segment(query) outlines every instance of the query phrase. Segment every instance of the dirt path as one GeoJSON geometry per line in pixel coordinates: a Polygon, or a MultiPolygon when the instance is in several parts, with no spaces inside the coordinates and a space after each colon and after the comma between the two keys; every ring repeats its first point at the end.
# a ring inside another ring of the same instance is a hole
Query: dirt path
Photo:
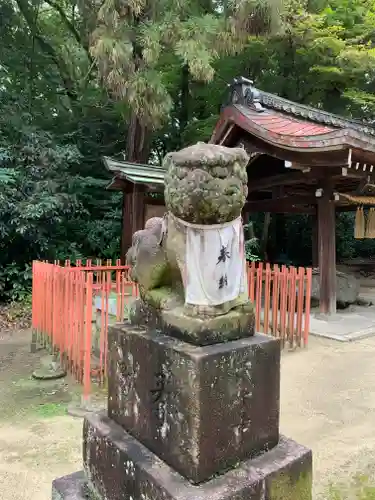
{"type": "MultiPolygon", "coordinates": [[[[312,338],[308,350],[284,354],[282,359],[281,416],[281,428],[283,433],[312,448],[314,453],[315,498],[324,499],[324,486],[330,481],[345,480],[359,471],[375,470],[375,434],[374,429],[375,397],[375,338],[349,344],[343,344],[312,338]]],[[[77,470],[81,467],[81,447],[82,421],[65,415],[68,402],[79,393],[77,387],[64,381],[41,384],[29,379],[34,366],[38,366],[38,355],[29,355],[30,333],[19,333],[0,338],[0,500],[51,500],[51,483],[54,478],[77,470]]]]}
{"type": "Polygon", "coordinates": [[[64,382],[40,383],[29,379],[34,367],[39,366],[39,355],[30,355],[30,334],[26,332],[20,332],[16,334],[0,337],[0,500],[51,500],[51,482],[53,478],[69,473],[80,468],[81,454],[82,421],[66,416],[67,403],[76,395],[77,388],[64,382]]]}
{"type": "Polygon", "coordinates": [[[286,353],[282,359],[281,408],[281,428],[283,433],[313,449],[314,461],[314,479],[316,498],[324,498],[323,489],[329,482],[342,481],[347,482],[349,478],[359,473],[373,476],[375,469],[375,337],[352,343],[342,343],[311,337],[309,349],[302,352],[286,353]]]}

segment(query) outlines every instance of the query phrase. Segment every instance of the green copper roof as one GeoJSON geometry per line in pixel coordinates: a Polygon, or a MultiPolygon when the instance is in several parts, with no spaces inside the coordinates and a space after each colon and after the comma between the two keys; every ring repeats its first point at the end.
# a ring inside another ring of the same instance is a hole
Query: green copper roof
{"type": "Polygon", "coordinates": [[[114,174],[115,178],[125,180],[134,184],[159,185],[163,185],[164,181],[165,169],[159,166],[137,164],[119,160],[108,157],[104,157],[103,160],[108,171],[114,174]]]}

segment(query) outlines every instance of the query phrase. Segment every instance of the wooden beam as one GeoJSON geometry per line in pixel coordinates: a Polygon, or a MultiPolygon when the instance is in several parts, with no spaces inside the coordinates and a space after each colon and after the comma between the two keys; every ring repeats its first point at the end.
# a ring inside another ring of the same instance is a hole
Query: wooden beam
{"type": "Polygon", "coordinates": [[[342,176],[342,168],[329,167],[325,168],[318,168],[316,167],[311,169],[311,171],[304,173],[301,171],[289,171],[281,174],[255,179],[249,179],[248,186],[249,191],[253,191],[270,190],[276,186],[291,186],[297,184],[307,184],[317,182],[317,181],[329,178],[336,179],[343,179],[347,178],[360,180],[369,177],[364,173],[347,170],[347,174],[342,176]]]}
{"type": "Polygon", "coordinates": [[[244,208],[249,212],[261,212],[284,213],[313,213],[313,207],[309,207],[309,205],[314,205],[317,201],[315,197],[310,195],[311,196],[297,196],[276,198],[272,199],[254,200],[247,201],[244,208]]]}
{"type": "Polygon", "coordinates": [[[374,176],[371,176],[367,173],[369,172],[357,171],[353,169],[342,167],[338,173],[337,169],[334,170],[333,177],[338,178],[342,177],[357,179],[361,180],[362,179],[369,179],[374,176]]]}
{"type": "Polygon", "coordinates": [[[234,124],[231,124],[220,141],[219,140],[218,144],[221,145],[226,141],[233,130],[235,126],[234,124]]]}
{"type": "Polygon", "coordinates": [[[286,146],[282,146],[269,143],[246,132],[238,135],[240,141],[253,151],[265,154],[282,160],[289,161],[308,166],[325,167],[329,168],[334,167],[341,167],[347,165],[348,159],[348,149],[337,149],[333,150],[322,148],[317,148],[313,151],[309,148],[302,147],[300,148],[290,148],[286,146]]]}
{"type": "Polygon", "coordinates": [[[284,186],[307,182],[309,181],[309,177],[307,175],[300,172],[288,172],[288,173],[276,175],[259,179],[249,179],[248,186],[249,191],[259,191],[263,190],[270,189],[276,186],[284,186]]]}
{"type": "Polygon", "coordinates": [[[326,180],[321,186],[323,193],[322,197],[318,199],[318,204],[317,208],[318,216],[319,244],[319,260],[320,282],[320,312],[331,315],[336,313],[336,238],[335,231],[336,227],[335,214],[335,204],[333,200],[333,192],[331,180],[326,180]]]}
{"type": "Polygon", "coordinates": [[[290,213],[301,214],[313,214],[314,212],[312,207],[296,206],[292,206],[286,207],[263,205],[259,201],[259,204],[254,204],[254,206],[247,207],[248,213],[260,213],[258,212],[266,213],[266,212],[278,214],[286,214],[290,213]]]}
{"type": "Polygon", "coordinates": [[[357,205],[351,204],[349,205],[340,205],[336,206],[336,211],[341,212],[349,212],[356,211],[357,209],[357,205]]]}

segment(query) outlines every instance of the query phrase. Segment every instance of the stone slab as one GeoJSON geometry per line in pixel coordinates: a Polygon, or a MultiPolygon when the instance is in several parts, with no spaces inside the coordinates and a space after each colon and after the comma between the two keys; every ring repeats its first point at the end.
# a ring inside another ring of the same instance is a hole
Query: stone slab
{"type": "Polygon", "coordinates": [[[109,329],[109,354],[108,413],[110,417],[171,466],[194,483],[205,481],[215,474],[231,467],[239,461],[255,456],[275,446],[279,438],[280,350],[279,342],[274,338],[260,334],[244,339],[202,347],[195,346],[149,330],[123,325],[109,329]]]}
{"type": "Polygon", "coordinates": [[[312,472],[312,456],[311,451],[289,439],[282,437],[276,447],[256,458],[241,463],[236,468],[199,485],[193,485],[130,435],[123,430],[120,426],[104,415],[89,415],[84,422],[84,467],[88,483],[88,488],[94,498],[110,500],[130,499],[135,500],[289,500],[311,500],[312,472]]]}
{"type": "Polygon", "coordinates": [[[330,339],[342,342],[349,342],[369,337],[375,334],[375,309],[372,307],[363,307],[355,306],[350,309],[338,312],[334,315],[330,316],[319,314],[312,314],[310,318],[310,334],[316,336],[330,339]]]}
{"type": "Polygon", "coordinates": [[[77,472],[54,480],[52,484],[52,500],[87,500],[88,497],[85,494],[87,491],[85,475],[83,471],[77,472]]]}
{"type": "MultiPolygon", "coordinates": [[[[375,335],[375,306],[352,306],[345,310],[341,310],[331,316],[321,314],[315,310],[310,314],[309,323],[309,335],[325,338],[341,342],[350,342],[370,337],[375,335]]],[[[305,318],[303,316],[301,328],[305,329],[305,318]]],[[[261,321],[264,321],[264,312],[262,309],[261,314],[261,321]]],[[[294,316],[294,326],[297,320],[297,315],[294,316]]],[[[270,310],[269,317],[272,317],[272,310],[270,310]]],[[[289,321],[288,317],[286,324],[288,327],[289,321]]]]}

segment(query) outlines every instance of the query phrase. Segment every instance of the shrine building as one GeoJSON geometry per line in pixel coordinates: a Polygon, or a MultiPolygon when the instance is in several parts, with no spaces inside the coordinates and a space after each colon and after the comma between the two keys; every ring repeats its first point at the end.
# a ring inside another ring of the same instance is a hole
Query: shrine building
{"type": "MultiPolygon", "coordinates": [[[[251,157],[247,168],[249,193],[243,216],[246,221],[253,212],[286,213],[307,213],[314,217],[314,226],[312,248],[313,264],[320,268],[320,312],[331,314],[336,313],[336,270],[335,211],[357,210],[357,237],[375,237],[375,211],[371,210],[374,220],[368,219],[368,229],[362,208],[375,207],[375,196],[370,196],[375,189],[375,128],[356,120],[350,120],[278,97],[255,88],[250,80],[240,77],[229,86],[228,99],[222,107],[220,116],[209,142],[230,147],[243,146],[251,157]]],[[[130,246],[133,232],[142,228],[149,217],[164,214],[163,190],[164,186],[164,171],[161,167],[133,164],[107,157],[103,159],[107,169],[113,176],[108,188],[123,191],[123,225],[121,251],[123,257],[130,246]]]]}

